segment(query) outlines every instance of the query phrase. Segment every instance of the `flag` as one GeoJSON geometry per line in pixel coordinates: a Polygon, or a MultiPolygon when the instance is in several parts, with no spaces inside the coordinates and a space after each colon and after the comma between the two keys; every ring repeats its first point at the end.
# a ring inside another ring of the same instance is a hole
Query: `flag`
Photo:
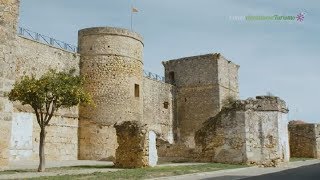
{"type": "Polygon", "coordinates": [[[132,12],[135,13],[139,12],[138,9],[137,9],[133,7],[132,8],[132,12]]]}

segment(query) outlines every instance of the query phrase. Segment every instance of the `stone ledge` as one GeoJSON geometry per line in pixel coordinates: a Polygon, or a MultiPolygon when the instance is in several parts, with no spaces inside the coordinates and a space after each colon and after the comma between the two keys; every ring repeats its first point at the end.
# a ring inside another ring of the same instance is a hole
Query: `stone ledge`
{"type": "Polygon", "coordinates": [[[92,28],[87,28],[79,30],[78,35],[80,36],[78,37],[89,35],[101,35],[105,34],[110,35],[122,36],[131,38],[135,39],[139,41],[143,44],[143,39],[141,35],[135,32],[128,30],[129,29],[111,27],[94,27],[92,28]]]}
{"type": "Polygon", "coordinates": [[[279,97],[271,96],[256,96],[256,98],[249,98],[245,100],[238,100],[236,101],[232,104],[229,106],[223,108],[226,109],[231,109],[241,111],[253,110],[256,111],[277,111],[285,113],[289,113],[287,112],[289,111],[284,100],[280,99],[279,97]]]}

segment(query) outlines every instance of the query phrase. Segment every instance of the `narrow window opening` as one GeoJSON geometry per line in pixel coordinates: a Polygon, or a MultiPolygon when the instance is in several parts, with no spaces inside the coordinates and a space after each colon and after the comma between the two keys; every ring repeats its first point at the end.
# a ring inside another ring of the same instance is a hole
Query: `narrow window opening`
{"type": "Polygon", "coordinates": [[[175,75],[173,71],[169,72],[169,79],[170,83],[174,84],[175,82],[175,75]]]}
{"type": "Polygon", "coordinates": [[[169,103],[168,102],[164,102],[163,104],[165,109],[168,109],[169,105],[169,103]]]}
{"type": "Polygon", "coordinates": [[[139,85],[137,84],[135,84],[134,89],[134,91],[135,97],[139,97],[140,95],[139,89],[139,85]]]}

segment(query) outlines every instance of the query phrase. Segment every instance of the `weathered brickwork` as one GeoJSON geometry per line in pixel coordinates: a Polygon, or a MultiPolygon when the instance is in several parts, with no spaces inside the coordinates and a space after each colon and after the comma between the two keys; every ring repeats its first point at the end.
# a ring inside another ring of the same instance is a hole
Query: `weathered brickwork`
{"type": "Polygon", "coordinates": [[[320,125],[318,124],[298,123],[300,124],[290,123],[289,124],[289,135],[290,149],[290,153],[291,157],[296,157],[315,158],[320,158],[320,125]]]}
{"type": "Polygon", "coordinates": [[[223,108],[223,110],[216,116],[206,121],[201,129],[196,134],[195,138],[199,155],[199,159],[202,161],[229,163],[239,164],[237,163],[256,164],[266,166],[276,166],[280,163],[289,161],[289,147],[286,112],[288,112],[284,101],[276,97],[262,96],[258,96],[256,99],[240,100],[234,102],[231,106],[223,108]]]}
{"type": "Polygon", "coordinates": [[[4,95],[9,92],[13,85],[15,81],[15,61],[14,54],[16,42],[16,31],[18,18],[19,8],[19,0],[0,0],[0,138],[0,168],[4,167],[8,164],[9,160],[9,152],[11,133],[12,109],[12,105],[4,95]]]}
{"type": "Polygon", "coordinates": [[[219,54],[208,54],[199,56],[189,57],[163,62],[165,69],[165,74],[166,82],[176,86],[174,108],[175,113],[174,130],[175,137],[178,143],[183,143],[188,148],[194,148],[195,146],[194,137],[195,133],[208,118],[216,115],[221,110],[224,99],[230,97],[234,99],[237,99],[239,95],[237,74],[239,66],[227,60],[219,54]]]}
{"type": "MultiPolygon", "coordinates": [[[[79,31],[79,45],[81,57],[80,71],[82,75],[86,77],[87,81],[85,87],[87,91],[91,93],[97,107],[80,107],[80,121],[85,121],[94,122],[102,126],[111,126],[117,122],[126,121],[136,121],[141,122],[143,119],[143,92],[142,88],[143,82],[143,61],[142,57],[143,47],[142,38],[137,34],[124,29],[104,27],[105,28],[92,28],[84,29],[79,31]]],[[[106,143],[117,142],[111,136],[100,143],[89,144],[95,149],[101,149],[106,143]]],[[[90,158],[82,155],[91,153],[82,149],[81,145],[87,146],[85,141],[80,143],[81,150],[80,157],[82,159],[90,158]]],[[[93,138],[100,134],[95,133],[87,134],[80,132],[82,137],[87,136],[93,138]]],[[[106,158],[113,155],[111,150],[109,155],[98,157],[100,159],[106,158]]],[[[81,126],[80,131],[91,132],[86,130],[81,126]]],[[[116,144],[108,144],[113,148],[116,144]]],[[[84,140],[83,137],[80,141],[84,140]]]]}

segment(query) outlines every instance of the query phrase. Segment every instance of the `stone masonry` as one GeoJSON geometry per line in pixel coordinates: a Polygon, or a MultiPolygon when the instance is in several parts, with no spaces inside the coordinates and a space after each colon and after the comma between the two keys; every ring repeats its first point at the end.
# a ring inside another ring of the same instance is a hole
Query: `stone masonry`
{"type": "Polygon", "coordinates": [[[149,154],[148,149],[149,145],[148,140],[148,128],[144,125],[136,121],[126,121],[116,124],[115,126],[117,137],[118,147],[116,150],[116,157],[114,163],[116,167],[121,168],[139,168],[149,166],[149,157],[148,159],[149,154]]]}
{"type": "Polygon", "coordinates": [[[142,87],[143,83],[143,60],[142,56],[143,48],[142,38],[137,34],[124,29],[116,28],[92,28],[84,29],[79,31],[79,47],[81,56],[80,67],[81,74],[86,77],[87,81],[85,88],[93,97],[96,107],[90,106],[80,107],[80,127],[79,131],[80,137],[79,159],[100,159],[107,158],[114,155],[114,144],[116,144],[116,138],[108,133],[113,132],[112,127],[113,124],[124,121],[142,121],[143,109],[142,87]],[[98,141],[92,141],[92,139],[98,139],[98,141]],[[90,128],[94,131],[89,131],[90,128]],[[106,131],[101,129],[107,129],[106,131]]]}
{"type": "Polygon", "coordinates": [[[286,114],[288,111],[284,101],[276,97],[264,96],[257,96],[256,99],[238,100],[226,107],[216,116],[206,121],[201,129],[196,134],[195,139],[200,161],[239,164],[254,164],[266,166],[275,166],[280,163],[289,161],[289,148],[287,124],[287,119],[286,114]]]}
{"type": "Polygon", "coordinates": [[[12,116],[12,105],[5,96],[6,93],[10,91],[15,81],[15,61],[14,54],[16,42],[16,31],[18,18],[19,8],[19,0],[0,0],[0,138],[0,169],[8,164],[9,160],[9,151],[11,134],[12,116]]]}
{"type": "MultiPolygon", "coordinates": [[[[143,75],[143,38],[138,34],[122,28],[104,27],[85,28],[78,32],[78,53],[72,52],[17,35],[17,26],[19,7],[19,0],[0,0],[0,168],[7,166],[10,161],[38,160],[39,128],[31,108],[17,103],[11,103],[5,96],[11,89],[13,84],[22,76],[34,74],[37,78],[50,69],[66,70],[73,69],[86,78],[85,88],[92,95],[96,106],[83,106],[60,110],[56,113],[47,130],[46,149],[47,160],[114,160],[117,166],[128,167],[156,166],[158,157],[168,160],[206,161],[271,165],[288,161],[288,137],[285,102],[275,97],[260,97],[243,101],[238,100],[231,106],[227,105],[239,98],[238,73],[239,67],[218,53],[187,57],[163,62],[165,70],[165,82],[143,75]]],[[[310,137],[313,132],[312,128],[304,127],[310,137]]],[[[320,144],[314,142],[313,147],[320,148],[320,144]]],[[[317,139],[319,132],[314,130],[317,135],[311,138],[317,139]]]]}
{"type": "Polygon", "coordinates": [[[289,128],[288,126],[289,131],[290,153],[291,157],[310,158],[320,158],[320,126],[319,124],[299,123],[289,123],[289,128]]]}
{"type": "Polygon", "coordinates": [[[175,86],[175,94],[174,103],[175,107],[174,112],[174,134],[177,142],[182,142],[188,148],[195,148],[194,136],[195,132],[201,127],[201,124],[209,118],[214,116],[221,110],[224,99],[230,97],[237,99],[239,95],[238,80],[238,70],[239,66],[229,61],[218,53],[214,54],[210,54],[183,58],[164,62],[166,82],[175,86]]]}

